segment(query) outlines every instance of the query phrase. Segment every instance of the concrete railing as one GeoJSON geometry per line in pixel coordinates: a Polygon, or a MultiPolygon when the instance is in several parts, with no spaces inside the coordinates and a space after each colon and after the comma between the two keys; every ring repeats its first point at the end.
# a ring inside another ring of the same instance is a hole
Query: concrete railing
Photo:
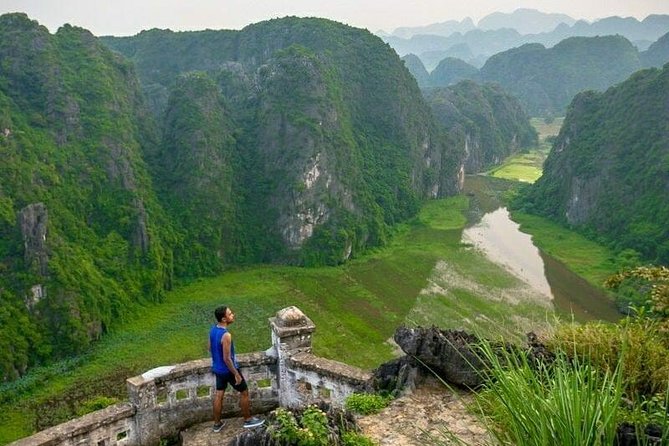
{"type": "MultiPolygon", "coordinates": [[[[127,380],[129,402],[121,403],[45,430],[11,444],[15,446],[116,446],[152,446],[159,443],[160,439],[173,436],[189,426],[212,419],[212,401],[214,390],[214,378],[210,371],[211,359],[202,359],[171,366],[159,367],[127,380]]],[[[253,413],[266,413],[279,406],[298,407],[320,400],[328,401],[335,406],[341,406],[350,392],[367,390],[371,377],[370,373],[339,362],[317,357],[311,354],[311,340],[315,325],[298,308],[290,307],[278,312],[276,317],[270,319],[273,346],[265,352],[237,355],[241,371],[248,383],[253,413]]],[[[227,391],[224,402],[224,417],[239,415],[236,392],[227,391]]]]}

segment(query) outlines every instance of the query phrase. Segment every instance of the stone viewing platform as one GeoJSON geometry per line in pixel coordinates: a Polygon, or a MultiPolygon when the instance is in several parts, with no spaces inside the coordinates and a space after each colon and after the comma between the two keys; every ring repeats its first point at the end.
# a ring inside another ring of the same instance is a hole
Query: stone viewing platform
{"type": "MultiPolygon", "coordinates": [[[[161,439],[172,438],[180,434],[191,439],[192,444],[207,445],[209,436],[203,433],[198,435],[192,434],[203,428],[199,424],[211,421],[214,378],[210,370],[211,362],[208,358],[153,369],[127,380],[129,402],[120,403],[53,427],[12,443],[13,446],[85,446],[151,446],[159,444],[161,439]]],[[[288,307],[278,312],[270,321],[272,344],[267,351],[237,355],[238,363],[248,383],[252,413],[266,413],[278,407],[298,408],[316,401],[325,401],[336,407],[342,405],[349,394],[370,389],[371,373],[339,362],[312,355],[312,335],[315,329],[314,323],[296,307],[288,307]]],[[[227,430],[233,431],[237,423],[241,429],[241,420],[233,418],[240,415],[235,392],[226,392],[222,416],[227,419],[227,430]]],[[[215,444],[222,444],[220,434],[215,444]]]]}

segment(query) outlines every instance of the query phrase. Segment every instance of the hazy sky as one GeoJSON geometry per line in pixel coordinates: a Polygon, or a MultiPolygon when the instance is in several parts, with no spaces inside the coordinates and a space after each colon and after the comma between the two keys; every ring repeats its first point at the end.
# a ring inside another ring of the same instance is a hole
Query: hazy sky
{"type": "Polygon", "coordinates": [[[53,32],[64,23],[85,27],[97,35],[132,35],[144,29],[156,28],[169,28],[173,30],[224,29],[239,29],[250,23],[288,15],[325,17],[375,32],[381,29],[389,32],[400,26],[413,26],[471,17],[475,22],[493,11],[511,12],[519,8],[531,8],[546,12],[558,12],[565,13],[577,19],[594,19],[614,15],[635,17],[641,19],[652,13],[669,14],[669,0],[311,0],[85,0],[0,0],[0,13],[23,11],[53,32]]]}

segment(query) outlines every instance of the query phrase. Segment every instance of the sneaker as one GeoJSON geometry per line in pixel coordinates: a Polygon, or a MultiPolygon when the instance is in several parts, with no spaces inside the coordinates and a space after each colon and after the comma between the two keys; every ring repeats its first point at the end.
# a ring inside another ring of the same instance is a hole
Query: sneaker
{"type": "Polygon", "coordinates": [[[261,419],[257,417],[253,417],[249,419],[244,421],[243,427],[246,428],[253,428],[261,425],[266,421],[263,419],[261,419]]]}
{"type": "Polygon", "coordinates": [[[225,421],[221,421],[219,422],[214,424],[212,427],[213,432],[219,432],[222,430],[225,425],[225,421]]]}

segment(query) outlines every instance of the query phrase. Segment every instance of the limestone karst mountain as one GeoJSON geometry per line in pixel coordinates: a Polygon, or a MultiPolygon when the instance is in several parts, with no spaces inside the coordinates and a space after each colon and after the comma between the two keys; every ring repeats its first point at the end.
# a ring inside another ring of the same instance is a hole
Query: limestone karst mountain
{"type": "Polygon", "coordinates": [[[602,93],[588,92],[579,94],[571,103],[562,128],[545,163],[543,176],[528,190],[519,206],[530,212],[539,213],[589,233],[618,250],[629,249],[627,254],[662,264],[669,262],[669,201],[666,194],[669,189],[669,137],[667,131],[669,116],[669,64],[662,69],[653,68],[637,72],[624,82],[602,93]]]}
{"type": "Polygon", "coordinates": [[[259,23],[238,31],[177,32],[153,29],[132,37],[99,39],[85,30],[65,25],[55,35],[22,13],[0,16],[0,250],[0,339],[1,379],[13,379],[33,365],[81,352],[135,308],[138,302],[159,301],[173,281],[217,274],[234,265],[265,262],[311,265],[338,264],[387,241],[393,225],[413,217],[423,200],[451,195],[460,191],[465,157],[465,137],[439,123],[407,68],[391,48],[369,32],[322,19],[287,18],[259,23]]]}
{"type": "MultiPolygon", "coordinates": [[[[446,146],[412,77],[394,52],[378,38],[365,31],[321,19],[286,18],[255,24],[237,32],[222,31],[182,32],[152,30],[133,37],[103,39],[107,44],[135,62],[141,83],[159,121],[180,75],[197,70],[220,89],[239,167],[234,174],[243,179],[231,198],[236,220],[252,234],[244,246],[231,249],[252,260],[285,260],[301,263],[339,263],[367,247],[383,243],[388,226],[413,214],[422,198],[456,193],[462,153],[446,146]]],[[[160,196],[184,195],[209,196],[210,203],[217,198],[211,190],[192,183],[192,190],[173,189],[176,185],[162,183],[160,196]]],[[[214,164],[203,164],[188,174],[209,177],[220,169],[214,164]]],[[[209,133],[208,127],[216,123],[197,119],[187,131],[209,133]]],[[[160,158],[168,160],[172,153],[166,150],[174,134],[167,135],[160,158]]]]}
{"type": "Polygon", "coordinates": [[[64,25],[55,35],[21,13],[0,16],[0,212],[0,379],[13,378],[25,372],[28,366],[50,357],[77,353],[102,334],[111,322],[127,314],[129,302],[158,301],[171,282],[172,262],[170,243],[174,234],[153,190],[152,181],[142,154],[158,143],[153,120],[144,106],[139,84],[129,63],[99,43],[93,35],[82,29],[64,25]]]}
{"type": "Polygon", "coordinates": [[[464,166],[466,173],[479,173],[499,164],[509,156],[537,145],[537,134],[517,99],[513,97],[496,85],[480,85],[472,81],[463,81],[449,87],[429,89],[424,93],[436,118],[447,130],[451,138],[462,141],[465,147],[466,156],[464,166]]]}

